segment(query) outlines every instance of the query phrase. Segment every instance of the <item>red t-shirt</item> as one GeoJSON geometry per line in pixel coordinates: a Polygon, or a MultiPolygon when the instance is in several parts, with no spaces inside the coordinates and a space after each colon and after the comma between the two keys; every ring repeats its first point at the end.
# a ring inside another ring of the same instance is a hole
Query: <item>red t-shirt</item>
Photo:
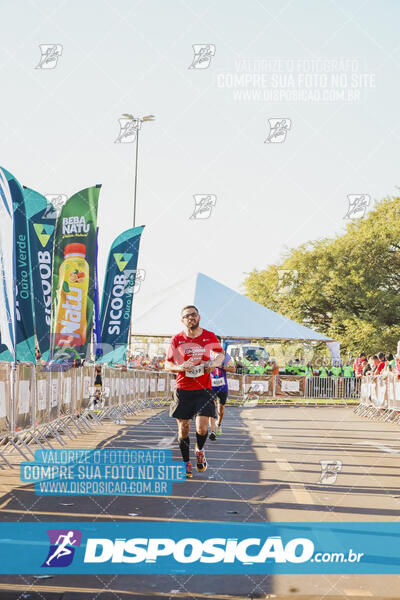
{"type": "Polygon", "coordinates": [[[385,367],[385,361],[381,361],[380,363],[379,361],[377,368],[375,372],[376,374],[380,374],[385,367]]]}
{"type": "Polygon", "coordinates": [[[357,357],[354,362],[353,369],[354,371],[356,376],[360,376],[362,375],[362,371],[367,361],[365,357],[357,357]]]}
{"type": "Polygon", "coordinates": [[[183,331],[174,336],[171,340],[167,355],[167,360],[179,365],[193,357],[196,367],[189,371],[185,372],[181,371],[177,373],[175,387],[181,389],[190,390],[207,389],[211,389],[211,380],[210,373],[204,372],[204,362],[210,360],[210,351],[218,353],[223,352],[222,346],[213,332],[203,329],[201,334],[195,338],[188,337],[183,331]]]}

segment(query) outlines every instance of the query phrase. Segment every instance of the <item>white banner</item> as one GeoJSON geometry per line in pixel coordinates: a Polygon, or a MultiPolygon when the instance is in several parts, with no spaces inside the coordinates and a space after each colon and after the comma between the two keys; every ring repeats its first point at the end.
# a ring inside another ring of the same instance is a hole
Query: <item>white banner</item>
{"type": "Polygon", "coordinates": [[[52,379],[51,382],[51,398],[50,407],[53,408],[57,406],[59,393],[58,394],[59,388],[59,383],[58,379],[52,379]]]}
{"type": "Polygon", "coordinates": [[[63,396],[64,396],[63,400],[64,404],[68,404],[71,403],[71,390],[72,386],[71,377],[66,377],[64,380],[64,392],[63,396]]]}
{"type": "Polygon", "coordinates": [[[238,379],[231,378],[227,378],[228,388],[229,390],[234,391],[239,391],[240,387],[240,383],[238,379]]]}
{"type": "Polygon", "coordinates": [[[245,384],[245,392],[248,393],[254,393],[261,394],[268,393],[269,387],[269,381],[267,380],[254,380],[250,382],[245,384]]]}
{"type": "Polygon", "coordinates": [[[284,380],[282,378],[281,383],[281,391],[284,392],[299,392],[300,388],[300,381],[296,381],[284,380]]]}
{"type": "Polygon", "coordinates": [[[7,416],[6,407],[6,399],[5,384],[4,382],[0,382],[0,418],[3,418],[7,416]]]}
{"type": "Polygon", "coordinates": [[[29,412],[30,408],[30,382],[27,380],[20,380],[19,383],[18,406],[18,414],[25,414],[29,412]]]}
{"type": "Polygon", "coordinates": [[[46,403],[47,381],[44,379],[37,381],[37,408],[40,412],[41,411],[46,409],[46,403]]]}

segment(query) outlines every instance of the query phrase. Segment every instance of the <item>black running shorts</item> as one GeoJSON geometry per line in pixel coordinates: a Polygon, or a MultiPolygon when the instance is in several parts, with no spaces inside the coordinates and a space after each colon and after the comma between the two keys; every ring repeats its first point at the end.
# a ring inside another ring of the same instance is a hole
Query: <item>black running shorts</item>
{"type": "Polygon", "coordinates": [[[228,397],[228,392],[224,392],[222,391],[218,392],[217,390],[216,394],[218,399],[218,403],[222,405],[225,405],[228,397]]]}
{"type": "Polygon", "coordinates": [[[188,420],[192,419],[195,415],[211,417],[215,418],[215,392],[210,389],[188,390],[178,388],[174,390],[174,395],[170,407],[170,416],[177,419],[188,420]]]}

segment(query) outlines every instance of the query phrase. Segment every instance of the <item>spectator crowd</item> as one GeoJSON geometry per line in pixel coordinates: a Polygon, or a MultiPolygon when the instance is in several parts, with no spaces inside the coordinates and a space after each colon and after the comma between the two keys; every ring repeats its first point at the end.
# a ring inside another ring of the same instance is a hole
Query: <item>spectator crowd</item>
{"type": "Polygon", "coordinates": [[[395,358],[391,352],[386,354],[382,352],[376,355],[371,355],[367,357],[366,353],[362,352],[358,355],[354,362],[354,371],[355,377],[361,377],[365,375],[376,376],[381,375],[385,375],[391,372],[396,372],[398,376],[400,373],[399,345],[398,346],[398,351],[395,358]]]}
{"type": "Polygon", "coordinates": [[[304,359],[298,359],[289,360],[285,366],[279,367],[275,358],[271,358],[267,361],[253,363],[245,359],[236,361],[236,372],[240,374],[280,375],[292,375],[303,376],[307,378],[311,377],[330,378],[335,379],[341,377],[354,377],[354,370],[350,361],[340,366],[339,361],[335,361],[332,366],[328,366],[323,360],[319,366],[313,366],[312,362],[305,362],[304,359]]]}
{"type": "Polygon", "coordinates": [[[150,357],[149,354],[129,354],[128,357],[127,364],[128,368],[134,368],[144,370],[159,371],[164,370],[165,362],[165,356],[158,356],[150,357]]]}

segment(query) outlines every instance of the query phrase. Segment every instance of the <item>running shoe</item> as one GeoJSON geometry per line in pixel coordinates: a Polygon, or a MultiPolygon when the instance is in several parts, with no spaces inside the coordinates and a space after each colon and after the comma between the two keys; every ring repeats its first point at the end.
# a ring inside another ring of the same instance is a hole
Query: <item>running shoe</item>
{"type": "Polygon", "coordinates": [[[216,435],[215,431],[211,431],[210,436],[209,434],[209,439],[214,441],[215,439],[216,441],[216,435]]]}
{"type": "Polygon", "coordinates": [[[186,465],[186,478],[188,479],[193,477],[192,468],[192,466],[190,462],[187,462],[186,465]]]}
{"type": "Polygon", "coordinates": [[[204,472],[207,468],[207,462],[205,456],[205,454],[203,450],[196,450],[197,463],[196,467],[198,472],[204,472]]]}
{"type": "Polygon", "coordinates": [[[222,426],[220,425],[216,425],[216,435],[218,436],[222,434],[222,426]]]}

